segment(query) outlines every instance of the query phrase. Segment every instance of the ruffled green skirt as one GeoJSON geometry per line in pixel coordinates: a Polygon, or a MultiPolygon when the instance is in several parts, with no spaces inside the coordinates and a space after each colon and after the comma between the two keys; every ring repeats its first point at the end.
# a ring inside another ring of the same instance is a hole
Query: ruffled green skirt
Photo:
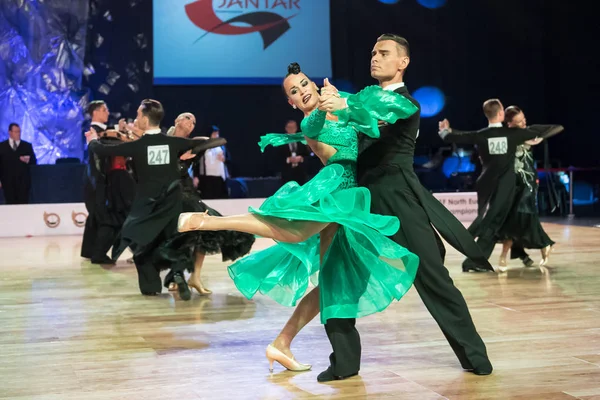
{"type": "Polygon", "coordinates": [[[269,248],[250,254],[229,266],[228,271],[235,284],[242,294],[249,299],[259,292],[286,306],[295,306],[300,298],[306,293],[310,281],[320,286],[320,300],[321,322],[325,323],[329,318],[358,318],[384,310],[394,300],[399,300],[413,284],[419,261],[417,256],[387,237],[397,233],[400,226],[398,218],[370,213],[371,198],[369,190],[348,184],[348,167],[338,164],[330,164],[322,169],[312,180],[302,186],[294,182],[287,183],[261,205],[259,209],[250,208],[250,212],[264,217],[286,229],[295,229],[295,221],[311,221],[340,224],[321,264],[318,234],[301,243],[279,243],[269,248]]]}

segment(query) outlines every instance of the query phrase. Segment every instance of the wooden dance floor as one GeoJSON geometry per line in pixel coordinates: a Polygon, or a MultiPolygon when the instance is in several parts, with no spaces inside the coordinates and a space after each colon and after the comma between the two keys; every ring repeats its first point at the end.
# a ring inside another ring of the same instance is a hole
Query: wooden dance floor
{"type": "MultiPolygon", "coordinates": [[[[558,244],[547,268],[521,268],[519,261],[513,261],[507,274],[462,274],[460,267],[461,257],[453,248],[448,250],[447,265],[456,283],[465,296],[478,329],[486,343],[495,371],[491,376],[477,376],[464,372],[443,336],[413,288],[405,298],[381,313],[358,321],[363,347],[361,376],[329,384],[317,384],[316,375],[327,367],[330,345],[317,317],[297,338],[292,348],[299,361],[313,364],[312,372],[292,373],[277,365],[274,374],[269,374],[265,350],[292,312],[261,295],[249,302],[236,291],[219,256],[207,257],[203,281],[214,293],[208,297],[193,296],[187,303],[166,292],[158,297],[143,297],[138,291],[135,267],[123,259],[114,267],[104,268],[79,259],[81,237],[59,237],[0,239],[0,399],[88,400],[105,399],[382,399],[600,399],[600,228],[545,224],[550,235],[558,244]]],[[[262,239],[257,242],[256,250],[272,242],[262,239]]],[[[532,258],[539,261],[539,251],[531,251],[532,258]]],[[[499,245],[492,259],[498,260],[499,245]]]]}

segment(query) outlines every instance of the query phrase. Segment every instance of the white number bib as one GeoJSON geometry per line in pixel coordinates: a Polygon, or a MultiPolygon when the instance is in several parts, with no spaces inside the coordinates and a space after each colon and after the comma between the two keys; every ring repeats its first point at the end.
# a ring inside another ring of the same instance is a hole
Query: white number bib
{"type": "Polygon", "coordinates": [[[502,155],[507,153],[508,144],[507,143],[507,138],[505,137],[498,137],[496,138],[488,138],[488,144],[489,154],[494,155],[502,155]]]}
{"type": "Polygon", "coordinates": [[[147,149],[148,165],[166,165],[170,163],[170,153],[168,145],[158,145],[154,146],[149,146],[147,149]]]}

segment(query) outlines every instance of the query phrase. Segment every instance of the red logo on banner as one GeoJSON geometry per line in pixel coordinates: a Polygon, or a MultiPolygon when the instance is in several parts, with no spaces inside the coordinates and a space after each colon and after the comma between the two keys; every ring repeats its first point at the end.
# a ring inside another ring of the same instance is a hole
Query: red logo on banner
{"type": "Polygon", "coordinates": [[[291,15],[287,18],[270,10],[280,11],[285,10],[300,10],[300,0],[222,0],[216,11],[212,0],[198,0],[185,6],[186,14],[193,24],[207,32],[197,40],[199,40],[211,33],[225,35],[239,35],[253,33],[259,33],[263,40],[264,50],[291,28],[288,21],[298,14],[291,15]],[[224,21],[217,15],[217,11],[241,14],[224,21]],[[231,24],[236,22],[251,25],[248,27],[236,26],[231,24]],[[247,12],[247,11],[260,9],[260,11],[247,12]]]}

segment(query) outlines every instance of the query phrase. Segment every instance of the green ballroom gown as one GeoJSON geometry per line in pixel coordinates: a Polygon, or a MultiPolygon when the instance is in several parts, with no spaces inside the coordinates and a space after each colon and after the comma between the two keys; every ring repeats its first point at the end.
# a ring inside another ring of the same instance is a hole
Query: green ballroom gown
{"type": "Polygon", "coordinates": [[[374,137],[379,137],[378,121],[393,123],[401,118],[407,118],[417,111],[417,107],[404,97],[394,92],[384,91],[378,86],[371,86],[354,95],[343,94],[353,105],[351,114],[348,110],[337,111],[338,121],[326,120],[326,113],[317,109],[302,121],[300,134],[268,134],[262,137],[259,144],[262,150],[269,145],[278,146],[296,142],[306,143],[304,136],[334,147],[337,151],[315,177],[302,186],[295,182],[286,183],[257,209],[251,207],[249,211],[258,216],[268,218],[279,226],[294,229],[294,221],[311,221],[340,224],[321,265],[318,233],[301,243],[280,243],[244,257],[228,267],[229,274],[242,294],[250,300],[258,291],[285,306],[295,306],[308,289],[309,281],[320,286],[320,312],[322,324],[331,318],[358,318],[382,311],[394,301],[403,297],[413,284],[419,262],[418,257],[390,239],[400,228],[399,218],[370,213],[371,197],[368,189],[356,185],[356,162],[358,155],[358,130],[374,137]]]}

